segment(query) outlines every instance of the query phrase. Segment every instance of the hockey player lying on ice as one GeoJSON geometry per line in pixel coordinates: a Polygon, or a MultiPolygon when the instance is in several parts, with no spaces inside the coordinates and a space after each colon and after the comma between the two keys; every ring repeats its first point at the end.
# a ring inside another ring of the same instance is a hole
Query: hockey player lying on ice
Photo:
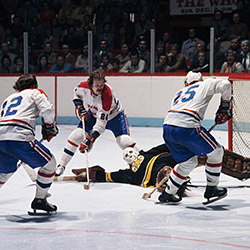
{"type": "MultiPolygon", "coordinates": [[[[124,150],[123,155],[125,161],[129,164],[129,168],[111,172],[106,172],[105,169],[100,166],[94,166],[89,168],[90,180],[93,182],[110,182],[125,183],[145,187],[152,187],[156,185],[167,175],[169,175],[169,171],[176,165],[176,163],[165,144],[163,144],[146,151],[141,150],[140,153],[134,149],[129,147],[124,150]]],[[[242,180],[250,178],[250,159],[242,156],[226,149],[224,149],[224,155],[222,165],[222,173],[242,180]]],[[[80,169],[72,169],[72,172],[75,174],[78,181],[87,181],[86,172],[86,168],[82,168],[80,169]]],[[[178,191],[178,195],[183,195],[186,185],[189,181],[189,177],[178,191]]],[[[205,165],[207,156],[198,157],[198,165],[205,165]]],[[[158,190],[162,192],[165,188],[165,183],[158,190]]]]}

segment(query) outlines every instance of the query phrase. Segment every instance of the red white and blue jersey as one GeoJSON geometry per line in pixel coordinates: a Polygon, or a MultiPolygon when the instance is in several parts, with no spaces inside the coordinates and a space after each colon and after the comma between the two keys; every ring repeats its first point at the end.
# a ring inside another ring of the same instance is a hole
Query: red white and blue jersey
{"type": "Polygon", "coordinates": [[[178,91],[172,101],[171,107],[164,121],[164,124],[172,125],[177,126],[189,128],[199,128],[204,117],[205,112],[210,101],[214,94],[221,94],[222,101],[223,100],[229,101],[231,98],[231,85],[229,81],[222,79],[210,78],[185,87],[178,91]]]}
{"type": "Polygon", "coordinates": [[[53,124],[55,116],[53,106],[49,101],[47,96],[43,90],[39,89],[26,89],[19,92],[17,92],[7,97],[4,101],[1,107],[0,120],[0,141],[6,140],[25,141],[32,141],[35,137],[35,128],[37,120],[40,115],[43,117],[45,123],[53,124]]]}
{"type": "Polygon", "coordinates": [[[123,111],[122,106],[120,102],[116,97],[112,89],[109,85],[105,83],[104,89],[101,95],[96,96],[98,95],[93,94],[92,90],[88,85],[88,81],[84,81],[86,82],[81,82],[74,90],[74,99],[80,99],[83,101],[85,109],[90,111],[92,115],[96,118],[96,122],[93,128],[93,130],[98,131],[101,135],[105,130],[105,129],[107,122],[111,120],[123,111]]]}

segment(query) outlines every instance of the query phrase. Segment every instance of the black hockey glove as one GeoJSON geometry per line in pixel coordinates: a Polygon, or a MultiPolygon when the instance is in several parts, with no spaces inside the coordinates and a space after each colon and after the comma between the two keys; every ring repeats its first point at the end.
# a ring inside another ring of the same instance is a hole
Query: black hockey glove
{"type": "Polygon", "coordinates": [[[55,123],[50,124],[46,123],[45,124],[42,118],[42,135],[43,139],[48,141],[48,142],[54,137],[58,134],[59,131],[56,125],[55,124],[55,123]]]}
{"type": "Polygon", "coordinates": [[[217,124],[222,124],[226,122],[232,118],[232,111],[231,104],[231,100],[229,101],[223,101],[221,98],[221,103],[216,113],[215,122],[217,124]]]}
{"type": "Polygon", "coordinates": [[[82,117],[83,118],[86,120],[88,119],[88,115],[83,105],[83,101],[79,99],[74,99],[73,101],[75,105],[75,111],[76,115],[78,118],[78,119],[82,121],[82,117]]]}

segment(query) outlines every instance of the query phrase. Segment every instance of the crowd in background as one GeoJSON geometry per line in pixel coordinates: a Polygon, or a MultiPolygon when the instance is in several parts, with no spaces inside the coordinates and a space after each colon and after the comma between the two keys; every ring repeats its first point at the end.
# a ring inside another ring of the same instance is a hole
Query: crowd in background
{"type": "MultiPolygon", "coordinates": [[[[88,72],[88,31],[92,31],[93,37],[93,70],[100,68],[105,72],[114,73],[134,73],[149,72],[151,60],[150,55],[150,30],[155,28],[155,72],[171,72],[192,70],[198,72],[209,72],[210,54],[210,44],[207,38],[208,29],[206,34],[197,34],[197,27],[188,27],[185,39],[178,39],[174,31],[169,24],[169,1],[158,0],[154,1],[146,0],[90,0],[55,0],[51,1],[37,0],[7,0],[0,3],[0,73],[23,73],[24,69],[23,50],[23,33],[28,32],[28,60],[30,73],[57,73],[88,72]]],[[[211,24],[214,29],[215,38],[214,51],[214,71],[225,73],[242,72],[250,72],[249,19],[249,1],[238,0],[236,10],[226,15],[219,10],[215,11],[211,24]]]]}

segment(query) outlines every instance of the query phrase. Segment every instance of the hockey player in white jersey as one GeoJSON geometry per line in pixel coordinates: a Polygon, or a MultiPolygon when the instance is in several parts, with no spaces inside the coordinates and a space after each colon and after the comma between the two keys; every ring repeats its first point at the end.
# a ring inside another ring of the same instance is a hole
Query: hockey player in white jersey
{"type": "Polygon", "coordinates": [[[54,178],[56,166],[56,162],[54,157],[49,150],[41,143],[35,139],[35,125],[40,114],[42,118],[42,133],[43,139],[49,141],[58,134],[58,130],[54,122],[54,111],[53,107],[44,91],[38,88],[38,84],[35,75],[21,75],[13,87],[16,91],[16,93],[12,94],[5,99],[1,107],[0,126],[0,186],[4,184],[8,179],[17,169],[17,163],[19,160],[27,164],[32,168],[40,167],[37,176],[35,197],[31,204],[31,207],[36,214],[36,210],[43,210],[47,212],[53,212],[57,210],[57,206],[47,203],[47,193],[54,178]]]}
{"type": "Polygon", "coordinates": [[[66,166],[75,153],[80,144],[80,152],[90,151],[95,140],[107,129],[112,131],[116,139],[117,144],[123,149],[127,147],[134,147],[138,150],[140,150],[135,141],[130,137],[127,120],[120,101],[116,97],[111,87],[106,83],[105,76],[101,70],[95,70],[90,75],[88,80],[79,84],[74,90],[74,96],[73,101],[75,105],[75,111],[80,122],[78,126],[69,136],[62,156],[56,171],[56,176],[60,176],[64,171],[66,166]],[[82,118],[84,118],[85,124],[85,129],[88,134],[85,140],[83,142],[83,131],[82,118]]]}
{"type": "Polygon", "coordinates": [[[226,196],[227,192],[225,188],[218,187],[220,174],[222,165],[223,152],[223,148],[207,130],[201,126],[201,122],[204,118],[204,114],[209,103],[214,94],[221,94],[221,103],[216,114],[215,121],[216,124],[221,124],[231,119],[231,85],[228,80],[212,78],[204,80],[201,74],[190,71],[186,76],[185,81],[185,87],[176,93],[164,122],[163,129],[163,136],[166,143],[177,164],[172,171],[167,182],[166,189],[159,197],[160,202],[179,202],[181,198],[175,195],[178,189],[192,170],[194,169],[198,162],[198,156],[207,155],[207,160],[205,166],[207,185],[204,196],[209,201],[210,197],[214,199],[226,196]]]}

